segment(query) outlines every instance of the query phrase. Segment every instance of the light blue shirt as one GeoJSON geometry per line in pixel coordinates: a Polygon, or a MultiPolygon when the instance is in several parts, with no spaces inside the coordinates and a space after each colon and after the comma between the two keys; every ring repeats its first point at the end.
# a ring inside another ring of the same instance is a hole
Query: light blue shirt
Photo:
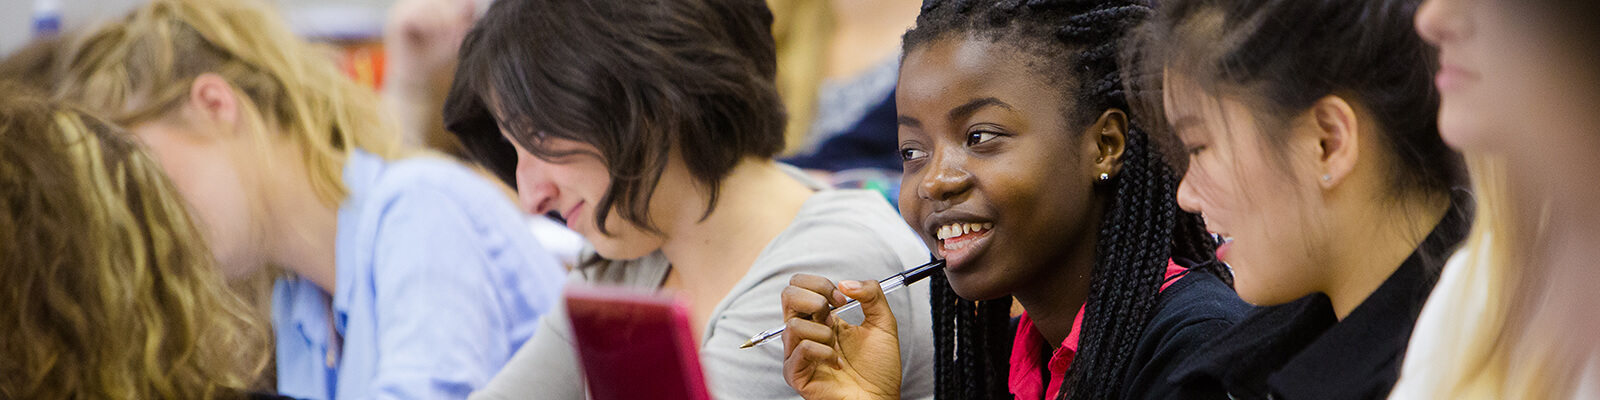
{"type": "Polygon", "coordinates": [[[336,291],[330,295],[308,280],[291,277],[276,282],[273,295],[273,323],[276,337],[279,390],[282,395],[305,399],[461,399],[490,380],[535,331],[538,319],[555,304],[564,280],[564,270],[535,240],[521,212],[515,209],[504,192],[464,167],[443,160],[415,159],[391,162],[357,150],[347,159],[342,178],[350,194],[338,210],[336,248],[336,291]],[[333,329],[344,339],[335,341],[329,328],[331,303],[333,329]]]}

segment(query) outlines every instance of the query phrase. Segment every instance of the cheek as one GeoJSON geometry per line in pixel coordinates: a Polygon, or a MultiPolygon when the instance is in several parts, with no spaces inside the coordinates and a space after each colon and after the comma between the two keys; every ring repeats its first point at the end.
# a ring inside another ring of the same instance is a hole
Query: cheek
{"type": "Polygon", "coordinates": [[[918,236],[930,250],[937,246],[936,239],[926,234],[924,228],[923,216],[927,214],[923,209],[923,203],[917,193],[917,186],[921,184],[920,177],[911,172],[902,176],[901,190],[898,195],[898,204],[901,215],[906,223],[918,236]]]}
{"type": "Polygon", "coordinates": [[[1235,289],[1243,300],[1255,305],[1268,306],[1286,303],[1302,297],[1311,292],[1304,283],[1309,281],[1306,272],[1295,266],[1302,264],[1280,257],[1271,244],[1245,242],[1241,241],[1232,246],[1225,261],[1233,268],[1235,275],[1235,289]]]}

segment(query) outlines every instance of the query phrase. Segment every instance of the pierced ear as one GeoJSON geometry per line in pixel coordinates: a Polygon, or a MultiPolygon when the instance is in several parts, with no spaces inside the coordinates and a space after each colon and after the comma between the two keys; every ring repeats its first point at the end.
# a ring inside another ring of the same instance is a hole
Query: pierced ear
{"type": "Polygon", "coordinates": [[[1107,109],[1090,129],[1087,133],[1094,138],[1096,149],[1095,167],[1093,171],[1098,181],[1100,176],[1111,177],[1116,176],[1122,167],[1123,155],[1126,150],[1129,125],[1128,117],[1123,110],[1115,109],[1107,109]]]}
{"type": "Polygon", "coordinates": [[[234,132],[237,127],[240,115],[239,102],[235,91],[225,78],[213,73],[206,73],[197,77],[191,87],[188,104],[189,112],[197,113],[196,117],[209,123],[216,124],[227,132],[234,132]]]}
{"type": "Polygon", "coordinates": [[[1359,155],[1360,121],[1357,112],[1351,104],[1337,96],[1329,96],[1317,101],[1310,111],[1317,130],[1320,155],[1318,162],[1320,174],[1319,179],[1323,188],[1331,188],[1344,180],[1355,168],[1359,155]]]}

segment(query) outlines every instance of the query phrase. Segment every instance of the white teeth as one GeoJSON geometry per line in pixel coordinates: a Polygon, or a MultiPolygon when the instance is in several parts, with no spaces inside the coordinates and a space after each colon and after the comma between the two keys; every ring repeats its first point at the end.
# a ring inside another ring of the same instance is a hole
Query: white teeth
{"type": "Polygon", "coordinates": [[[982,232],[993,228],[994,223],[955,223],[940,227],[937,233],[938,240],[944,240],[969,234],[982,232]]]}

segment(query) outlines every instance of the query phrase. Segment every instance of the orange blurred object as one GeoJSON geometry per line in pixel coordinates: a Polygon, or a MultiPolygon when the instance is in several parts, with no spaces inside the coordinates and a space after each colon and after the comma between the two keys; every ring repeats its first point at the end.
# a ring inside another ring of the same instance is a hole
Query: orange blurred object
{"type": "Polygon", "coordinates": [[[339,49],[338,62],[341,68],[346,74],[359,83],[376,90],[382,87],[384,74],[385,60],[385,53],[381,41],[377,40],[341,41],[332,43],[339,49]]]}

